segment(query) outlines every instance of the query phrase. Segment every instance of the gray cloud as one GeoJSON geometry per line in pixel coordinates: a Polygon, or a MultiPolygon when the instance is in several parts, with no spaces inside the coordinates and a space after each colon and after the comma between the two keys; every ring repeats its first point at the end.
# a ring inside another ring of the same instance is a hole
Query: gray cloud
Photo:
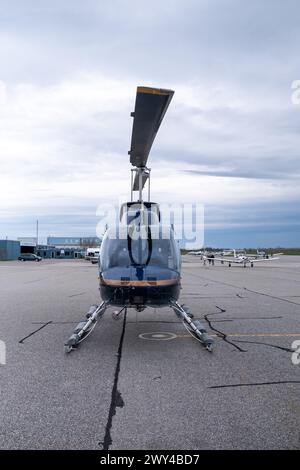
{"type": "MultiPolygon", "coordinates": [[[[46,2],[13,0],[9,2],[0,1],[0,86],[0,147],[2,200],[0,207],[0,223],[8,225],[7,213],[13,213],[20,226],[24,226],[23,214],[34,217],[34,211],[49,217],[47,224],[54,224],[51,213],[60,213],[65,204],[70,214],[69,225],[75,228],[79,208],[96,207],[100,199],[116,198],[117,189],[123,194],[127,191],[129,166],[127,153],[131,130],[130,112],[133,108],[135,87],[140,84],[174,88],[175,95],[153,149],[149,163],[162,174],[170,168],[181,183],[176,191],[177,197],[203,198],[211,206],[234,204],[231,221],[249,199],[249,207],[256,207],[252,198],[271,199],[293,201],[300,196],[298,180],[300,172],[300,107],[291,104],[291,82],[299,77],[300,61],[298,50],[300,4],[295,0],[272,0],[245,2],[237,0],[192,0],[184,1],[174,0],[146,2],[139,0],[106,2],[70,0],[46,2]],[[219,176],[212,186],[208,177],[219,176]],[[235,179],[231,187],[225,180],[229,177],[235,179]]],[[[157,184],[157,194],[166,197],[163,181],[157,184]]],[[[170,194],[173,189],[170,179],[170,194]]]]}
{"type": "MultiPolygon", "coordinates": [[[[91,69],[114,74],[118,72],[133,77],[139,76],[171,81],[201,79],[237,81],[240,85],[242,78],[246,79],[245,87],[262,79],[265,83],[270,77],[272,84],[280,82],[282,72],[286,78],[291,70],[296,71],[300,61],[297,56],[298,22],[299,6],[297,0],[288,0],[284,4],[279,0],[252,1],[242,5],[239,0],[214,1],[189,0],[185,1],[167,0],[163,2],[153,1],[150,8],[146,1],[129,0],[109,2],[72,0],[54,1],[46,5],[37,0],[19,1],[13,0],[9,3],[2,2],[0,25],[3,32],[20,41],[19,47],[12,51],[16,58],[27,61],[29,66],[22,74],[35,80],[61,76],[81,69],[91,69]],[[22,57],[23,50],[27,50],[27,57],[22,57]],[[29,47],[33,49],[33,55],[28,54],[29,47]]],[[[6,71],[9,75],[14,69],[12,62],[6,71]]]]}

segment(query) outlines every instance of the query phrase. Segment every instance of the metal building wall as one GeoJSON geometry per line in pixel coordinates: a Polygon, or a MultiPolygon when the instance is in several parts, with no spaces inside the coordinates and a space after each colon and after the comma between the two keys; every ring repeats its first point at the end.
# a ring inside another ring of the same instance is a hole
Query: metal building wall
{"type": "Polygon", "coordinates": [[[20,254],[20,243],[19,241],[7,240],[0,240],[0,260],[5,260],[3,261],[12,260],[16,260],[20,254]]]}

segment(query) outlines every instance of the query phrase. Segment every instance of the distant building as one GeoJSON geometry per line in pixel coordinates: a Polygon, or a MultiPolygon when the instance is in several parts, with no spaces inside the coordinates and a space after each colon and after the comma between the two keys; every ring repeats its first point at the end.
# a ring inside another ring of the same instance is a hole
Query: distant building
{"type": "Polygon", "coordinates": [[[64,247],[64,248],[46,245],[38,245],[36,250],[36,254],[41,257],[47,259],[66,259],[83,258],[85,255],[85,251],[86,250],[72,247],[64,247]]]}
{"type": "Polygon", "coordinates": [[[88,247],[98,246],[101,244],[101,240],[97,237],[55,237],[49,236],[47,239],[47,245],[55,246],[57,248],[62,248],[60,249],[69,248],[73,248],[84,249],[88,247]]]}
{"type": "Polygon", "coordinates": [[[11,260],[17,260],[20,255],[20,243],[19,241],[9,240],[0,240],[0,260],[4,261],[11,260]]]}
{"type": "Polygon", "coordinates": [[[20,249],[22,254],[25,253],[36,253],[37,239],[36,237],[18,237],[17,239],[20,243],[20,249]]]}
{"type": "Polygon", "coordinates": [[[46,259],[65,259],[84,258],[86,253],[87,248],[95,247],[99,247],[102,241],[97,237],[56,237],[48,236],[46,245],[41,245],[37,244],[37,237],[19,237],[17,242],[19,247],[17,256],[12,258],[2,258],[5,259],[17,259],[20,253],[33,253],[46,259]]]}
{"type": "MultiPolygon", "coordinates": [[[[86,249],[89,247],[99,247],[102,241],[97,237],[59,237],[49,236],[47,239],[47,244],[34,246],[31,244],[32,251],[43,258],[50,259],[66,259],[83,258],[85,257],[86,249]]],[[[21,239],[28,244],[34,240],[27,240],[21,239]]],[[[28,245],[27,247],[22,249],[28,249],[28,245]]]]}

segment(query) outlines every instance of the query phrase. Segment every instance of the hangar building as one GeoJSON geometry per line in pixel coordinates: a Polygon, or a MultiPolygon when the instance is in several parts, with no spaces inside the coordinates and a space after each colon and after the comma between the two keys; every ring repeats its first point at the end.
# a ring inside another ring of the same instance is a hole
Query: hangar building
{"type": "Polygon", "coordinates": [[[19,241],[11,240],[0,240],[0,259],[1,261],[14,260],[18,259],[18,256],[20,256],[20,243],[19,241]]]}

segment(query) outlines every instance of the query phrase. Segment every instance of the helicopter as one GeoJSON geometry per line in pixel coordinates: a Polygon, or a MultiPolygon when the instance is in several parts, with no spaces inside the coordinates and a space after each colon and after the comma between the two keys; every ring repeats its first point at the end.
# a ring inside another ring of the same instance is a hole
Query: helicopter
{"type": "Polygon", "coordinates": [[[159,204],[150,201],[150,170],[147,166],[147,161],[155,137],[174,94],[172,90],[139,86],[136,93],[135,108],[131,115],[134,119],[129,153],[131,166],[131,201],[121,204],[118,227],[108,227],[105,232],[101,244],[99,260],[99,288],[102,301],[100,305],[92,305],[86,315],[86,319],[78,324],[70,337],[65,344],[65,352],[69,353],[91,334],[98,320],[100,320],[107,308],[111,306],[121,308],[112,314],[116,319],[130,307],[141,313],[146,307],[170,307],[192,335],[202,343],[208,351],[213,351],[213,340],[199,320],[193,320],[194,317],[189,308],[178,301],[181,287],[181,258],[179,246],[174,234],[174,228],[171,224],[167,226],[162,224],[159,204]],[[148,200],[143,200],[143,189],[148,184],[148,200]],[[137,191],[138,196],[135,202],[133,196],[137,191]]]}

